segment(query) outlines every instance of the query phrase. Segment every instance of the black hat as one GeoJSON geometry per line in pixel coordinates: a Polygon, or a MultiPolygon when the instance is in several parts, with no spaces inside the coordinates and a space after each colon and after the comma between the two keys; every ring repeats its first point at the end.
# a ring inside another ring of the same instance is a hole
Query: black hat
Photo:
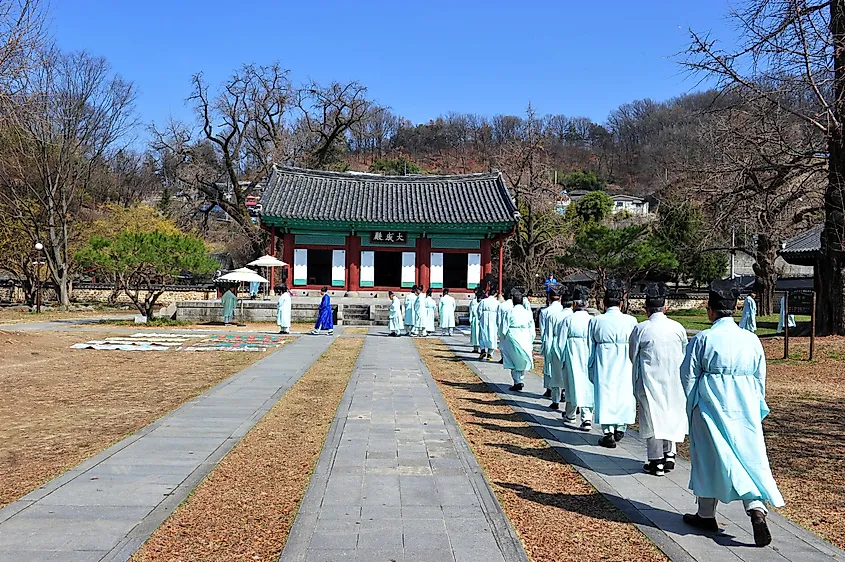
{"type": "Polygon", "coordinates": [[[572,291],[570,287],[566,285],[558,285],[559,288],[558,291],[562,301],[568,302],[572,300],[572,291]]]}
{"type": "Polygon", "coordinates": [[[523,296],[523,291],[519,288],[515,288],[511,289],[510,294],[511,298],[522,298],[523,296]]]}
{"type": "Polygon", "coordinates": [[[659,308],[664,306],[668,290],[667,286],[661,282],[655,282],[651,283],[647,283],[644,287],[643,290],[645,297],[645,306],[648,308],[659,308]]]}
{"type": "Polygon", "coordinates": [[[590,293],[589,289],[582,285],[576,285],[572,290],[572,299],[575,301],[586,301],[589,299],[590,293]]]}
{"type": "Polygon", "coordinates": [[[615,279],[609,279],[606,283],[605,298],[608,299],[620,300],[621,301],[624,296],[624,292],[625,288],[623,282],[619,280],[615,279]]]}
{"type": "Polygon", "coordinates": [[[731,310],[735,309],[737,300],[740,295],[740,288],[736,281],[732,279],[726,279],[724,280],[715,280],[711,282],[709,290],[708,305],[712,310],[731,310]]]}
{"type": "Polygon", "coordinates": [[[557,284],[550,284],[547,289],[547,293],[549,297],[556,297],[561,296],[561,285],[557,284]]]}

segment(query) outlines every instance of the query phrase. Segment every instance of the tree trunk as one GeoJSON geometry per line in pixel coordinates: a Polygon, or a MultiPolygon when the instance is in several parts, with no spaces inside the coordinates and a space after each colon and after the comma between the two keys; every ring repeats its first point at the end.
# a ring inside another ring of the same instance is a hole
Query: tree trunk
{"type": "Polygon", "coordinates": [[[758,314],[761,316],[767,316],[773,314],[777,279],[776,264],[777,255],[775,247],[770,237],[764,234],[758,234],[755,255],[754,271],[760,286],[758,294],[759,298],[759,307],[758,314]]]}
{"type": "MultiPolygon", "coordinates": [[[[815,268],[814,284],[817,293],[816,326],[818,335],[845,334],[845,137],[841,126],[831,125],[832,129],[829,137],[828,182],[824,198],[825,222],[821,237],[821,252],[815,268]]],[[[845,0],[831,0],[830,5],[830,23],[834,46],[833,58],[834,68],[834,112],[840,121],[845,118],[845,13],[845,0]]]]}

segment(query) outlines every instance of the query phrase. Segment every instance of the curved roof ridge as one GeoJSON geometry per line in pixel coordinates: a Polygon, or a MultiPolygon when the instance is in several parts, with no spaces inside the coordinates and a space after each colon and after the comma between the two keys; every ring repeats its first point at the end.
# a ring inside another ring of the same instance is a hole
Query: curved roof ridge
{"type": "Polygon", "coordinates": [[[480,172],[461,174],[420,174],[398,175],[388,175],[370,172],[318,170],[274,164],[271,174],[276,171],[313,177],[320,177],[341,178],[354,181],[377,181],[391,183],[407,183],[418,182],[423,183],[449,181],[453,182],[486,178],[495,178],[501,175],[501,171],[495,170],[487,172],[480,172]]]}

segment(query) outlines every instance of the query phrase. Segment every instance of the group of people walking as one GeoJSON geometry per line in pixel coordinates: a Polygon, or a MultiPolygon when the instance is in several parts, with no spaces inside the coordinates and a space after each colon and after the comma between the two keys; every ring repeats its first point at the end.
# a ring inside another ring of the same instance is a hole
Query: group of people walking
{"type": "MultiPolygon", "coordinates": [[[[563,422],[588,432],[597,423],[603,434],[597,444],[613,449],[625,436],[628,425],[634,423],[639,405],[639,433],[646,441],[645,473],[660,477],[675,468],[676,447],[689,433],[691,470],[690,487],[697,498],[698,513],[684,515],[685,523],[709,531],[719,530],[715,512],[718,502],[742,501],[751,521],[756,545],[765,546],[771,542],[765,501],[780,507],[784,502],[771,473],[761,423],[769,411],[765,401],[766,360],[760,340],[752,332],[740,328],[733,319],[740,290],[730,281],[711,283],[707,311],[713,325],[688,341],[685,328],[665,315],[667,288],[663,283],[651,283],[644,288],[647,319],[639,324],[635,318],[621,311],[626,292],[621,282],[609,280],[603,297],[604,313],[594,316],[586,310],[591,293],[584,286],[547,285],[547,304],[538,315],[545,393],[553,410],[562,410],[563,422]]],[[[513,392],[524,391],[524,372],[533,369],[534,318],[523,294],[513,290],[501,303],[494,289],[488,295],[478,294],[470,305],[471,343],[481,360],[493,361],[493,351],[498,347],[505,368],[511,370],[513,392]]]]}
{"type": "Polygon", "coordinates": [[[391,337],[397,337],[404,334],[414,337],[425,337],[435,332],[435,310],[439,318],[439,325],[444,335],[452,336],[455,324],[456,301],[449,293],[449,288],[443,288],[439,301],[434,300],[432,287],[427,289],[420,285],[415,285],[405,297],[404,305],[393,291],[389,291],[388,296],[390,300],[388,328],[391,337]]]}

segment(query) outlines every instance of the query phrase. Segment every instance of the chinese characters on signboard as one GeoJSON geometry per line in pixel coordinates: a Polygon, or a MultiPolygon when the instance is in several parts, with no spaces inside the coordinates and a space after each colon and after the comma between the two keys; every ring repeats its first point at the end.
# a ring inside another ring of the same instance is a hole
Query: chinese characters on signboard
{"type": "Polygon", "coordinates": [[[408,240],[406,232],[390,231],[372,231],[370,238],[371,243],[390,244],[405,244],[408,240]]]}

